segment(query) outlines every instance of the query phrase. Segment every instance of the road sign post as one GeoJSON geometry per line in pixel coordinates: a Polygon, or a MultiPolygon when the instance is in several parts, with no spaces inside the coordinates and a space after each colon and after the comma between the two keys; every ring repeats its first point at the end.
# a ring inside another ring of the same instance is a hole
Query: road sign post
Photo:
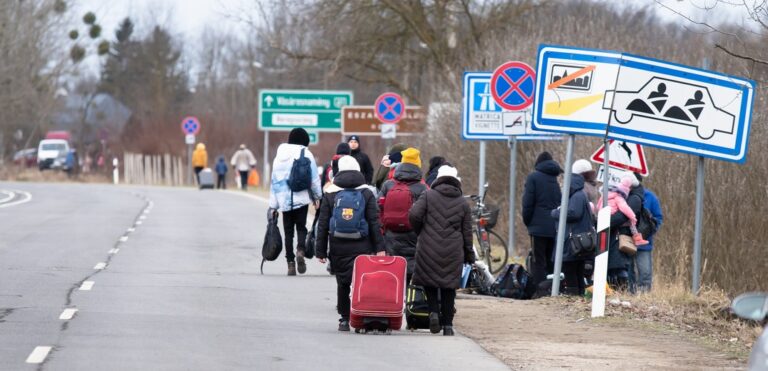
{"type": "Polygon", "coordinates": [[[187,179],[188,184],[193,185],[194,181],[192,176],[193,170],[192,162],[193,148],[196,138],[196,134],[201,130],[201,125],[198,119],[193,116],[188,116],[181,120],[181,129],[185,136],[185,142],[187,145],[187,164],[188,162],[187,170],[188,174],[187,179]]]}
{"type": "Polygon", "coordinates": [[[563,247],[565,240],[566,220],[569,201],[571,177],[572,173],[570,170],[572,166],[574,139],[574,135],[567,135],[567,147],[564,180],[563,180],[560,211],[556,244],[555,260],[551,293],[552,296],[558,296],[559,294],[561,267],[562,269],[563,247]]]}
{"type": "MultiPolygon", "coordinates": [[[[515,243],[515,223],[516,195],[516,166],[517,140],[513,135],[509,140],[510,154],[509,190],[508,230],[508,253],[511,254],[516,252],[515,243]]],[[[515,254],[517,257],[519,254],[515,254]]]]}

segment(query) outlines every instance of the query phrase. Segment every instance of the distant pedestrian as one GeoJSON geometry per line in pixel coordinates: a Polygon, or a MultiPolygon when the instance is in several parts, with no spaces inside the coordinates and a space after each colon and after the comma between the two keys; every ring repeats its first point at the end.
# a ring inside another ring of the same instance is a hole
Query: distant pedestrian
{"type": "Polygon", "coordinates": [[[242,191],[247,189],[249,174],[250,170],[256,166],[257,162],[252,152],[248,149],[247,149],[245,144],[241,144],[238,151],[235,152],[230,162],[234,169],[239,173],[241,182],[240,182],[242,191]]]}
{"type": "Polygon", "coordinates": [[[443,336],[454,336],[453,323],[456,291],[460,286],[463,263],[474,263],[475,259],[472,242],[473,237],[470,206],[462,196],[461,181],[455,168],[448,166],[442,166],[432,188],[416,201],[409,214],[410,223],[418,237],[413,283],[424,287],[429,307],[429,326],[432,333],[439,333],[442,325],[443,336]]]}
{"type": "Polygon", "coordinates": [[[224,156],[219,156],[216,164],[215,169],[217,176],[217,189],[226,189],[226,176],[228,171],[228,167],[225,160],[224,156]]]}
{"type": "MultiPolygon", "coordinates": [[[[645,238],[650,242],[647,244],[637,246],[638,251],[634,257],[630,258],[630,267],[629,271],[631,287],[641,292],[647,292],[652,289],[653,267],[652,255],[654,247],[654,234],[645,238]]],[[[658,198],[654,193],[644,186],[644,208],[648,210],[656,222],[657,229],[656,232],[660,229],[664,219],[662,209],[658,198]]],[[[637,173],[633,173],[641,185],[644,179],[637,173]]]]}
{"type": "Polygon", "coordinates": [[[350,298],[354,261],[357,256],[372,254],[385,255],[385,248],[380,230],[378,211],[376,204],[376,197],[360,172],[359,164],[352,156],[343,156],[338,161],[338,171],[335,175],[331,184],[325,189],[320,209],[317,230],[316,255],[320,263],[324,264],[329,257],[331,270],[335,276],[337,284],[337,310],[340,316],[338,331],[349,331],[350,298]]]}
{"type": "Polygon", "coordinates": [[[336,154],[332,158],[332,160],[324,165],[322,176],[321,185],[322,188],[325,189],[326,185],[332,184],[333,177],[338,171],[338,160],[343,156],[351,154],[351,149],[347,143],[338,143],[336,150],[336,154]]]}
{"type": "Polygon", "coordinates": [[[447,163],[446,158],[439,156],[434,156],[429,161],[429,168],[426,177],[425,181],[427,185],[431,185],[437,177],[437,173],[439,168],[447,163]]]}
{"type": "Polygon", "coordinates": [[[526,179],[522,201],[522,217],[531,238],[531,248],[533,252],[530,267],[532,274],[534,287],[538,287],[539,283],[545,281],[548,274],[553,274],[554,265],[551,259],[556,241],[556,221],[552,219],[550,215],[552,211],[560,206],[561,198],[561,192],[557,178],[563,171],[558,163],[554,161],[550,153],[545,151],[539,154],[535,163],[535,169],[526,179]]]}
{"type": "Polygon", "coordinates": [[[402,152],[402,159],[394,174],[394,179],[388,180],[384,183],[379,194],[379,201],[382,227],[385,232],[385,243],[389,256],[403,256],[408,262],[407,279],[409,283],[413,273],[417,242],[418,237],[409,221],[409,212],[412,206],[428,189],[427,185],[422,181],[420,151],[414,148],[408,148],[402,152]]]}
{"type": "Polygon", "coordinates": [[[284,143],[279,146],[273,162],[270,193],[269,207],[283,212],[283,231],[285,235],[285,250],[289,276],[295,276],[298,268],[298,273],[302,274],[306,272],[306,266],[304,256],[305,242],[307,234],[307,216],[310,203],[318,208],[322,196],[321,183],[315,159],[313,155],[307,147],[310,141],[309,135],[303,128],[295,128],[289,133],[288,143],[284,143]],[[294,229],[297,235],[296,256],[293,248],[294,229]]]}
{"type": "Polygon", "coordinates": [[[386,180],[391,179],[392,168],[396,166],[396,162],[393,162],[390,158],[390,154],[398,154],[402,151],[408,148],[408,146],[402,143],[398,143],[389,148],[388,152],[383,156],[380,165],[375,174],[374,179],[374,185],[377,189],[381,189],[383,184],[386,180]]]}
{"type": "MultiPolygon", "coordinates": [[[[566,289],[564,295],[582,296],[585,291],[585,261],[592,256],[578,256],[574,254],[572,247],[572,241],[567,237],[582,233],[592,231],[594,226],[594,218],[585,188],[585,180],[580,174],[572,174],[570,189],[565,232],[562,260],[562,271],[565,276],[566,289]]],[[[551,211],[551,216],[553,220],[557,220],[560,216],[560,207],[551,211]]],[[[551,257],[554,261],[555,256],[551,257]]]]}
{"type": "Polygon", "coordinates": [[[373,177],[374,173],[372,165],[368,155],[363,152],[360,143],[360,138],[356,135],[351,135],[347,141],[351,150],[351,156],[355,158],[358,162],[361,168],[361,172],[366,180],[366,184],[372,184],[373,177]]]}
{"type": "Polygon", "coordinates": [[[581,175],[584,179],[584,191],[587,195],[590,202],[595,206],[600,196],[597,179],[597,174],[595,170],[594,171],[591,164],[588,160],[582,159],[578,159],[572,166],[572,173],[581,175]]]}
{"type": "Polygon", "coordinates": [[[205,144],[201,143],[198,143],[193,153],[192,158],[192,164],[195,174],[198,185],[199,183],[200,185],[199,174],[204,168],[208,167],[208,155],[206,149],[205,144]]]}

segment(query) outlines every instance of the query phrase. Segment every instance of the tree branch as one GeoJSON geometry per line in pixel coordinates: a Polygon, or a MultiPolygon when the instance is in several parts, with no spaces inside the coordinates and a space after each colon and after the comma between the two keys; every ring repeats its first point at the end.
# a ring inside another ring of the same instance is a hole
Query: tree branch
{"type": "Polygon", "coordinates": [[[723,46],[719,44],[715,44],[715,48],[720,49],[726,53],[732,56],[740,59],[747,60],[765,65],[768,65],[768,61],[763,60],[748,56],[738,54],[729,50],[723,46]]]}

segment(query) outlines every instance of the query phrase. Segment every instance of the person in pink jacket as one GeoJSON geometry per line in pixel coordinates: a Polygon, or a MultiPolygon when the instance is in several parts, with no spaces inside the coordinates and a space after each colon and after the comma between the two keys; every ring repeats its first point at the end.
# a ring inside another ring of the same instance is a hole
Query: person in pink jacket
{"type": "MultiPolygon", "coordinates": [[[[634,242],[636,246],[649,244],[649,242],[643,238],[642,234],[638,232],[636,227],[637,223],[637,217],[629,205],[626,200],[629,194],[634,178],[631,174],[630,175],[624,176],[618,184],[613,184],[609,185],[608,200],[608,204],[611,209],[611,215],[621,211],[629,220],[629,226],[634,242]]],[[[594,205],[596,214],[598,212],[603,203],[602,195],[596,205],[594,205]]]]}

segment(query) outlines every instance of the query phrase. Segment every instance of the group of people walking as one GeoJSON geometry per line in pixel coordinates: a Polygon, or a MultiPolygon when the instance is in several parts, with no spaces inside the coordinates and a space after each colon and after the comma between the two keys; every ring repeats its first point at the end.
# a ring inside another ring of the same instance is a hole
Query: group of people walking
{"type": "Polygon", "coordinates": [[[375,174],[370,159],[361,149],[359,136],[350,136],[346,142],[337,144],[336,153],[319,174],[315,158],[308,148],[309,137],[305,129],[297,128],[290,132],[288,142],[280,145],[273,163],[269,205],[272,210],[282,211],[288,276],[306,273],[305,248],[307,215],[311,204],[318,214],[316,230],[315,255],[322,264],[328,261],[337,283],[337,309],[340,316],[338,331],[349,331],[350,297],[354,260],[361,255],[388,255],[404,257],[408,261],[407,281],[424,287],[430,308],[429,323],[431,332],[453,335],[454,302],[456,290],[460,285],[463,263],[473,261],[471,215],[468,204],[462,197],[462,184],[457,170],[442,158],[433,158],[425,178],[419,149],[402,144],[394,145],[382,159],[375,174]],[[294,236],[298,238],[294,254],[294,236]]]}
{"type": "MultiPolygon", "coordinates": [[[[247,148],[245,144],[241,144],[232,157],[230,163],[234,171],[238,173],[240,181],[240,189],[247,190],[249,177],[251,170],[255,168],[257,161],[251,151],[247,148]]],[[[200,174],[204,169],[208,168],[208,154],[204,143],[198,143],[192,155],[192,164],[195,174],[197,184],[200,185],[200,174]]],[[[216,189],[226,189],[226,179],[229,168],[224,157],[219,155],[213,169],[216,175],[216,189]]]]}
{"type": "MultiPolygon", "coordinates": [[[[608,205],[611,209],[609,245],[608,282],[618,288],[643,291],[651,290],[652,283],[652,263],[653,235],[644,236],[638,232],[637,223],[645,207],[655,221],[658,230],[664,219],[658,199],[654,193],[643,187],[641,174],[626,172],[617,182],[603,185],[608,188],[608,205]],[[619,248],[621,235],[629,237],[636,248],[636,253],[619,248]]],[[[535,169],[526,179],[522,205],[522,217],[531,238],[532,257],[530,270],[532,274],[533,284],[537,286],[546,280],[548,275],[553,275],[557,234],[557,223],[560,213],[561,192],[557,177],[564,171],[548,152],[541,152],[536,160],[535,169]]],[[[583,295],[592,273],[595,257],[591,254],[579,254],[571,236],[594,231],[597,212],[602,208],[603,202],[596,173],[589,161],[580,158],[572,165],[565,233],[562,263],[562,271],[565,277],[565,295],[583,295]]]]}

